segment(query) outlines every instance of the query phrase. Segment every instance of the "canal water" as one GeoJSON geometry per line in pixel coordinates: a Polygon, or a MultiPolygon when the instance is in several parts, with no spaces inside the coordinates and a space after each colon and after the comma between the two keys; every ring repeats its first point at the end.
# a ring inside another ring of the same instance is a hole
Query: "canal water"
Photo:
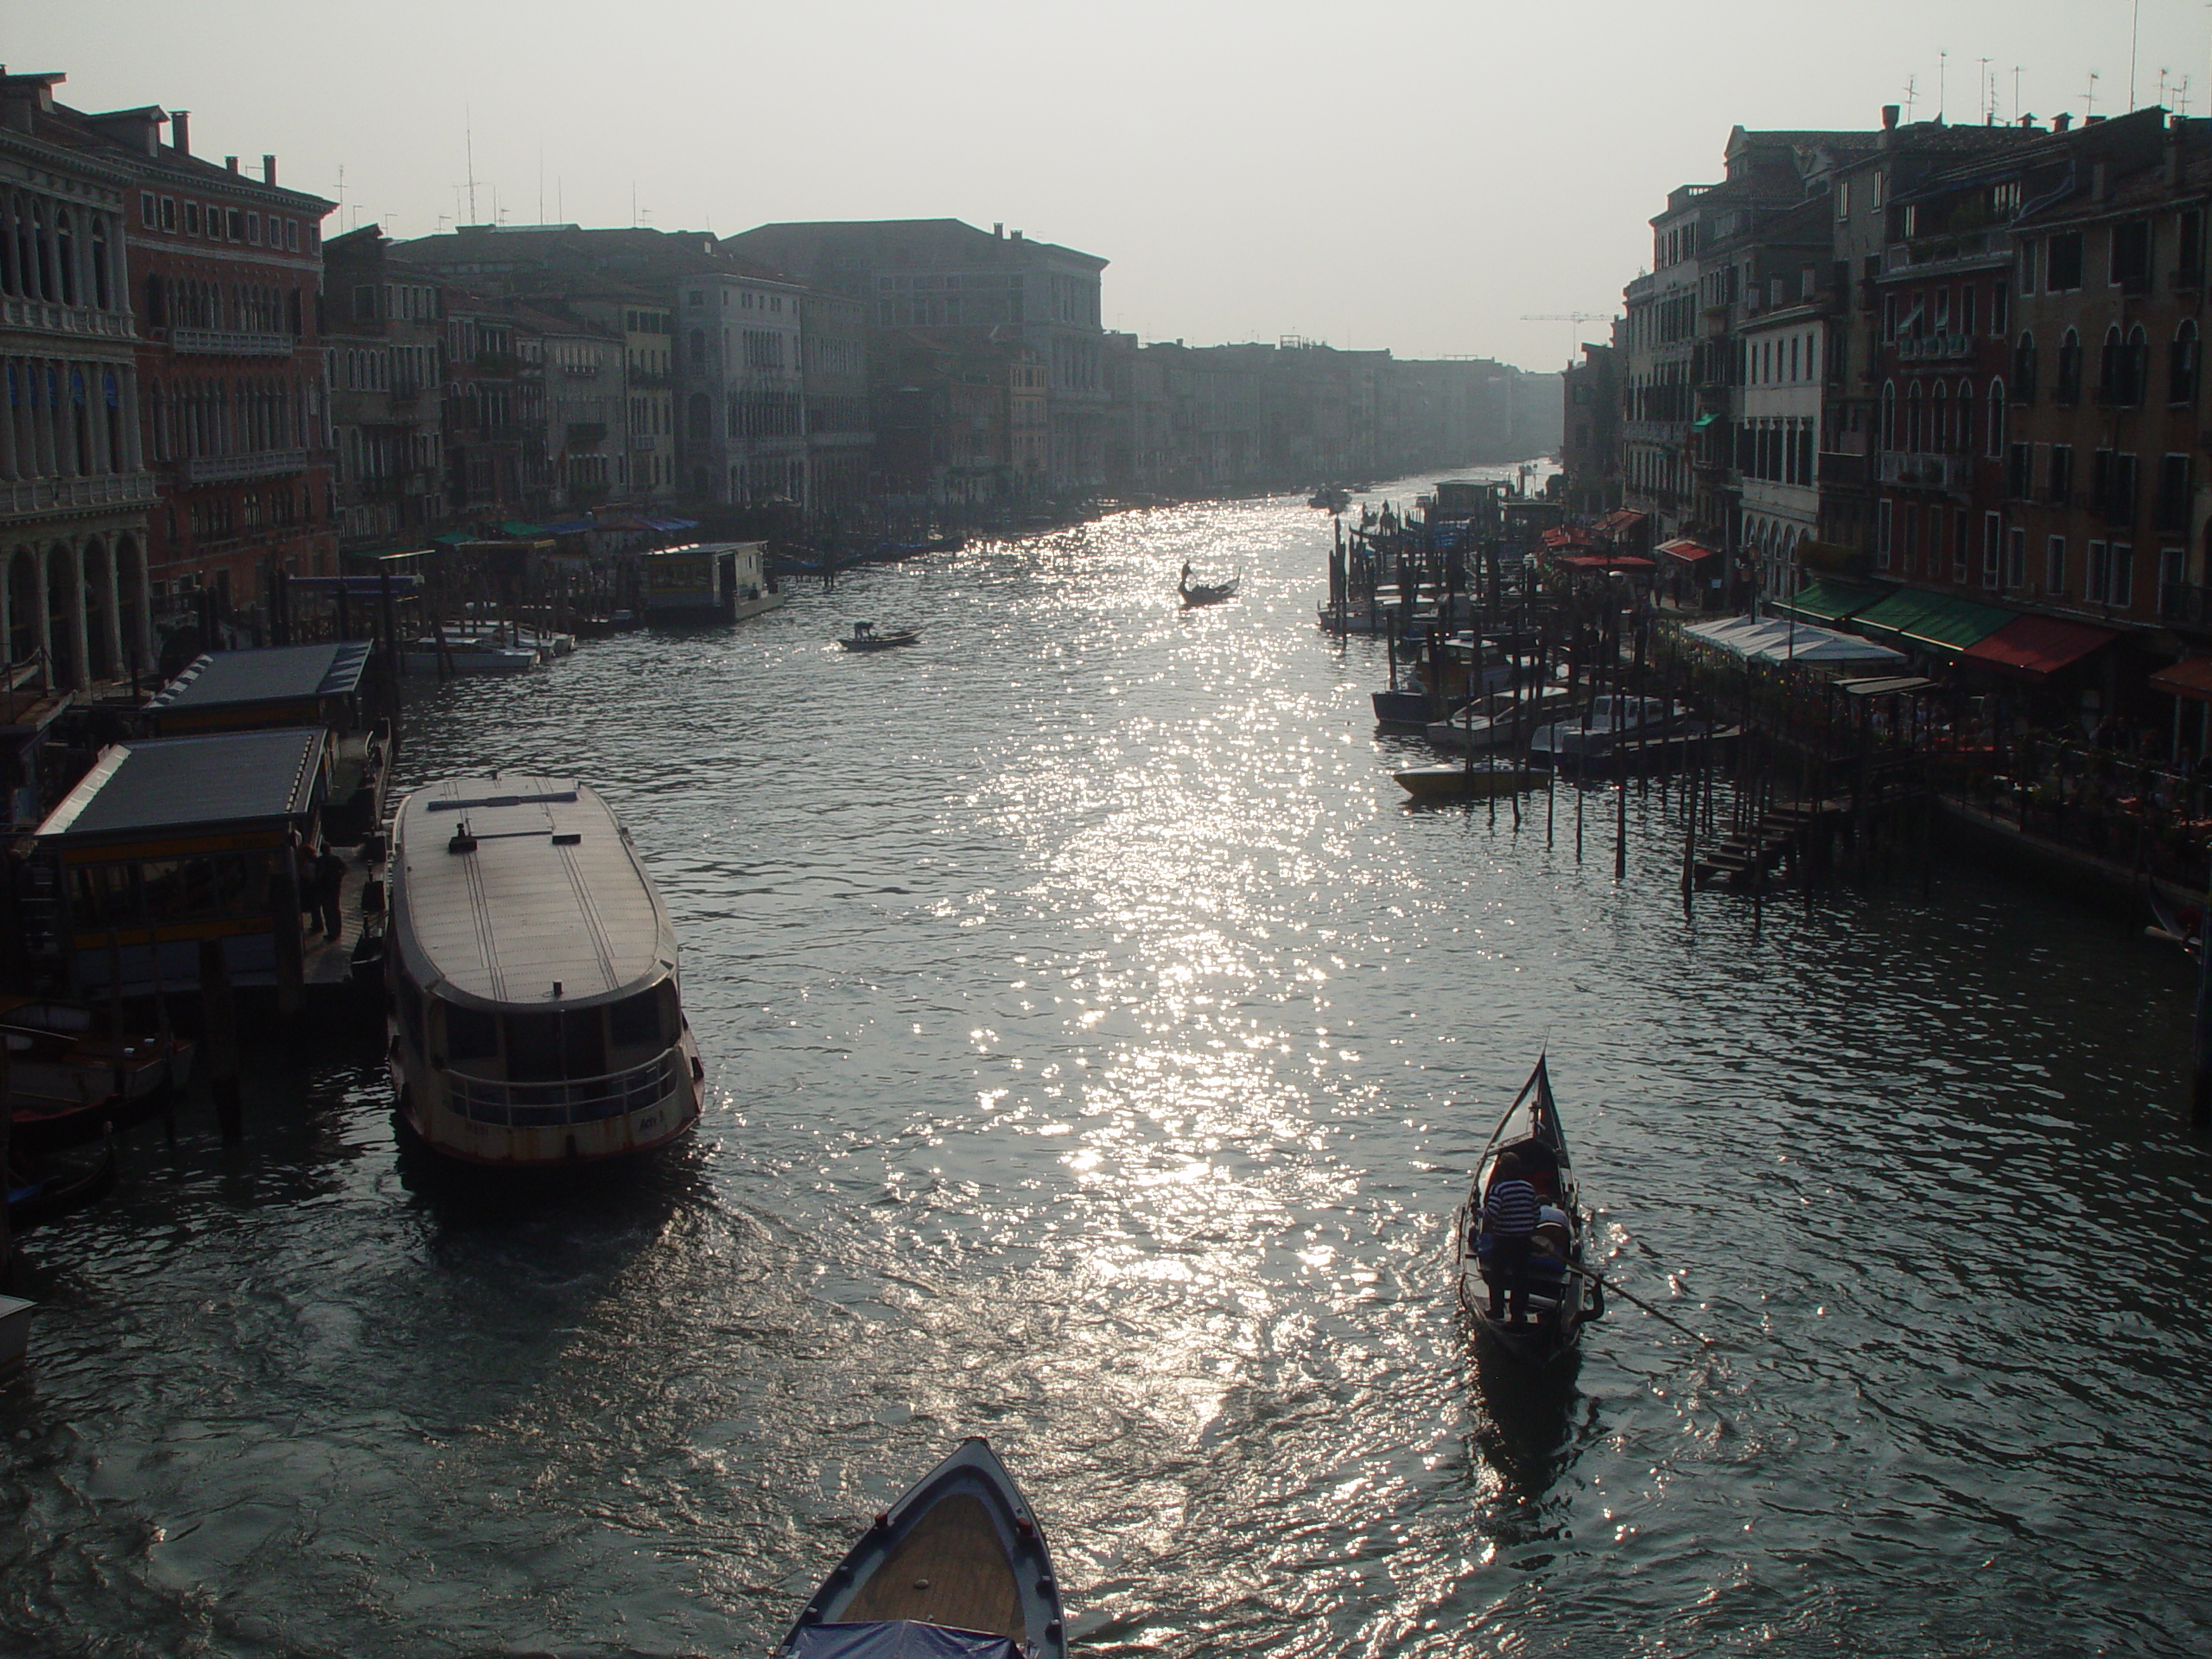
{"type": "Polygon", "coordinates": [[[1611,798],[1592,801],[1577,861],[1572,791],[1509,809],[1409,810],[1368,713],[1382,647],[1316,632],[1328,522],[1296,499],[1129,512],[1065,533],[855,573],[742,626],[607,640],[524,679],[424,689],[412,706],[411,777],[494,765],[578,772],[623,811],[674,912],[713,1102],[690,1145],[603,1188],[486,1195],[398,1159],[373,1039],[318,1027],[256,1060],[246,1147],[220,1149],[202,1105],[131,1146],[122,1192],[95,1216],[34,1239],[36,1370],[0,1394],[0,1651],[45,1655],[758,1655],[870,1514],[965,1433],[988,1433],[1046,1518],[1082,1649],[1093,1655],[2202,1654],[2212,1643],[2205,1282],[2211,1159],[2183,1127],[2189,974],[2130,923],[1956,862],[1765,907],[1677,894],[1678,804],[1632,792],[1626,880],[1614,881],[1611,798]],[[1534,1387],[1476,1356],[1450,1290],[1451,1217],[1489,1128],[1546,1046],[1613,1278],[1713,1340],[1702,1348],[1618,1298],[1571,1374],[1534,1387]],[[1185,616],[1173,592],[1182,563],[1244,578],[1234,604],[1185,616]],[[922,630],[915,649],[852,658],[830,643],[858,617],[922,630]]]}

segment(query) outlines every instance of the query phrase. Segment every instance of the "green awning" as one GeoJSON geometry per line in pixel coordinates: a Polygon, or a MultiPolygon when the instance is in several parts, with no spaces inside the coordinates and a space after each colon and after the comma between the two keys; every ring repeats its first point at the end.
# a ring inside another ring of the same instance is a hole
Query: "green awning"
{"type": "Polygon", "coordinates": [[[1878,639],[1887,637],[1901,643],[1947,654],[1956,654],[2013,620],[2019,613],[1949,594],[1904,588],[1857,613],[1853,620],[1854,627],[1878,639]]]}
{"type": "Polygon", "coordinates": [[[1790,599],[1770,601],[1767,608],[1779,614],[1816,625],[1840,622],[1856,615],[1881,600],[1889,590],[1833,580],[1821,580],[1810,584],[1790,599]]]}
{"type": "Polygon", "coordinates": [[[547,534],[543,527],[518,520],[501,521],[500,529],[502,534],[509,537],[521,539],[537,539],[547,534]]]}
{"type": "Polygon", "coordinates": [[[1722,417],[1716,412],[1707,412],[1699,415],[1693,423],[1694,429],[1701,430],[1710,426],[1722,417]]]}

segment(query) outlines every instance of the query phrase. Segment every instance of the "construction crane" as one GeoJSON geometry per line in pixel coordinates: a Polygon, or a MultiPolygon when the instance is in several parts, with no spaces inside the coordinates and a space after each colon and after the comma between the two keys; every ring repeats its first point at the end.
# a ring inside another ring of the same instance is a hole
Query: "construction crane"
{"type": "MultiPolygon", "coordinates": [[[[1524,321],[1565,322],[1577,327],[1585,322],[1595,321],[1610,321],[1610,314],[1596,314],[1576,311],[1565,314],[1524,314],[1520,320],[1524,321]]],[[[1574,354],[1573,330],[1571,327],[1568,345],[1567,359],[1572,363],[1574,354]]]]}

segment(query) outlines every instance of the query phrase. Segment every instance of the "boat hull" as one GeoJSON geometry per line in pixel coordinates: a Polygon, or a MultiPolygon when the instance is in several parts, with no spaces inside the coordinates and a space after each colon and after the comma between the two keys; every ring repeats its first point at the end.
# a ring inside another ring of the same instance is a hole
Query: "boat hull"
{"type": "Polygon", "coordinates": [[[1487,798],[1535,786],[1538,777],[1523,768],[1473,769],[1450,762],[1394,772],[1395,780],[1417,802],[1446,801],[1487,798]]]}

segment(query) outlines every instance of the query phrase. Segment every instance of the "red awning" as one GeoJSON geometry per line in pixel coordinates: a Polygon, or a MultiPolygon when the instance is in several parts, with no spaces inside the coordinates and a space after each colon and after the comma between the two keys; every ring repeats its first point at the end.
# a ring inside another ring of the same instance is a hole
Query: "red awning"
{"type": "Polygon", "coordinates": [[[1960,661],[1999,669],[2034,680],[2042,680],[2119,638],[2117,632],[2039,615],[2022,615],[1962,650],[1960,661]]]}
{"type": "Polygon", "coordinates": [[[1571,546],[1589,546],[1593,544],[1592,538],[1587,531],[1578,528],[1555,527],[1543,531],[1540,538],[1545,546],[1554,548],[1571,546]]]}
{"type": "Polygon", "coordinates": [[[1620,509],[1608,513],[1599,520],[1595,528],[1601,534],[1620,534],[1631,531],[1644,522],[1648,515],[1634,510],[1620,509]]]}
{"type": "Polygon", "coordinates": [[[2148,683],[2154,690],[2204,702],[2212,702],[2212,658],[2192,658],[2180,660],[2151,676],[2148,683]]]}
{"type": "Polygon", "coordinates": [[[1561,566],[1580,570],[1610,571],[1651,570],[1656,568],[1651,560],[1636,556],[1624,555],[1582,554],[1561,557],[1555,562],[1561,566]]]}
{"type": "Polygon", "coordinates": [[[1662,555],[1685,563],[1691,563],[1718,556],[1717,551],[1688,538],[1676,538],[1661,545],[1656,551],[1662,555]]]}

